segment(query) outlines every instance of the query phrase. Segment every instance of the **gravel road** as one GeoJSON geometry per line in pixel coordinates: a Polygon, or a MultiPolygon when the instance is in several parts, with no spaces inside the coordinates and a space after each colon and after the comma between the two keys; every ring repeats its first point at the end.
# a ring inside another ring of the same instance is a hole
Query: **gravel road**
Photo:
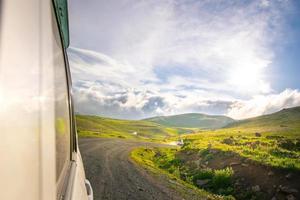
{"type": "Polygon", "coordinates": [[[90,181],[93,187],[95,200],[103,200],[101,199],[110,200],[168,200],[172,199],[176,200],[183,199],[175,190],[167,186],[168,184],[163,182],[161,179],[158,181],[159,178],[151,175],[143,169],[137,166],[131,161],[129,159],[129,154],[132,149],[139,146],[162,146],[157,144],[118,139],[96,138],[80,138],[79,145],[83,160],[87,177],[90,181]]]}

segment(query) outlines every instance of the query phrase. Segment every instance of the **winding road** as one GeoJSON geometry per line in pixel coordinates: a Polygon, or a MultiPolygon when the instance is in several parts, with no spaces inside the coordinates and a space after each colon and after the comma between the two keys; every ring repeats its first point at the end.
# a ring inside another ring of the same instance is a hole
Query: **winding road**
{"type": "MultiPolygon", "coordinates": [[[[134,148],[141,146],[151,147],[156,146],[163,146],[159,144],[117,139],[99,138],[80,138],[79,145],[83,160],[87,177],[91,182],[94,192],[94,199],[97,200],[171,200],[182,200],[181,193],[169,186],[171,182],[159,176],[150,175],[150,173],[134,164],[129,158],[130,151],[134,148]]],[[[192,200],[196,198],[188,198],[192,200]]]]}

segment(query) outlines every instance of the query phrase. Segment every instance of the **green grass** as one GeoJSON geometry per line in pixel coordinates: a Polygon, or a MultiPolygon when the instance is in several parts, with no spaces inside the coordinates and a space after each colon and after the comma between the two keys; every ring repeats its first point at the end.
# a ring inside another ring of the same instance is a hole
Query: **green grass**
{"type": "Polygon", "coordinates": [[[197,192],[204,197],[208,196],[212,199],[221,198],[231,199],[233,195],[243,199],[259,198],[256,194],[248,191],[244,193],[238,193],[235,189],[234,185],[232,181],[234,174],[233,169],[229,166],[222,168],[209,168],[207,164],[203,167],[203,163],[212,161],[219,158],[229,158],[233,157],[242,161],[246,160],[271,167],[279,168],[291,171],[300,171],[300,106],[295,108],[285,109],[279,112],[245,120],[236,121],[223,128],[215,130],[204,130],[200,127],[196,128],[180,128],[162,123],[157,123],[153,120],[146,121],[140,120],[121,120],[92,116],[86,116],[80,115],[76,116],[78,131],[80,137],[114,137],[128,139],[150,140],[156,142],[165,142],[176,141],[180,138],[184,140],[184,145],[180,148],[156,148],[152,149],[138,148],[131,153],[131,158],[137,163],[157,174],[163,174],[178,182],[185,187],[197,192]],[[196,167],[190,163],[197,162],[202,162],[196,167]],[[205,185],[199,184],[199,179],[201,184],[205,180],[205,185]],[[190,154],[197,157],[189,157],[190,154]],[[184,160],[185,157],[191,160],[184,160]],[[214,194],[223,196],[214,196],[214,194]]]}
{"type": "MultiPolygon", "coordinates": [[[[180,149],[168,148],[155,148],[149,149],[140,147],[142,148],[137,148],[132,151],[130,157],[138,164],[144,167],[149,170],[154,174],[165,175],[171,180],[176,182],[181,185],[185,188],[182,192],[184,193],[188,192],[192,190],[200,198],[211,200],[234,200],[233,196],[226,196],[214,194],[205,190],[196,187],[192,182],[192,177],[190,177],[190,181],[183,180],[181,177],[181,173],[180,168],[182,165],[181,161],[175,157],[175,153],[180,149]]],[[[227,170],[225,173],[221,170],[220,170],[213,175],[215,182],[218,184],[222,182],[224,178],[227,179],[228,175],[227,170]]],[[[184,196],[187,194],[183,194],[184,196]]]]}
{"type": "Polygon", "coordinates": [[[182,160],[176,157],[176,153],[178,153],[179,149],[162,148],[158,148],[150,149],[141,148],[132,152],[132,157],[139,163],[149,166],[153,168],[157,168],[163,170],[179,180],[183,180],[186,184],[190,185],[197,186],[197,180],[207,180],[208,182],[206,190],[219,195],[230,195],[231,187],[231,179],[233,174],[233,170],[231,168],[227,168],[216,170],[209,169],[203,170],[192,169],[188,168],[182,160]]]}
{"type": "MultiPolygon", "coordinates": [[[[230,187],[232,182],[232,177],[234,173],[234,171],[229,167],[225,167],[227,168],[216,170],[214,170],[213,176],[211,182],[213,188],[219,190],[219,188],[226,189],[224,190],[228,190],[228,187],[230,187]]],[[[226,191],[225,194],[227,193],[226,191]]]]}
{"type": "Polygon", "coordinates": [[[241,121],[233,124],[225,128],[213,131],[202,132],[198,134],[184,136],[186,143],[184,148],[189,149],[197,149],[201,150],[211,148],[223,151],[228,151],[236,153],[243,157],[251,159],[263,164],[276,167],[296,170],[300,170],[300,107],[289,109],[285,109],[277,113],[241,121]]]}
{"type": "MultiPolygon", "coordinates": [[[[243,162],[249,160],[258,164],[284,169],[288,171],[300,171],[300,107],[295,108],[285,109],[277,113],[236,122],[223,129],[202,131],[196,134],[181,135],[180,138],[184,138],[184,144],[181,148],[173,149],[164,148],[146,149],[137,149],[133,154],[134,159],[138,162],[160,170],[190,185],[204,189],[210,193],[222,195],[230,195],[237,196],[242,199],[249,199],[253,198],[262,199],[257,193],[249,191],[242,192],[235,189],[233,180],[234,172],[230,165],[223,168],[211,168],[202,164],[206,162],[211,162],[215,159],[226,158],[232,158],[239,159],[243,162]],[[200,183],[206,182],[199,187],[199,179],[200,183]],[[200,162],[196,166],[195,162],[200,162]]],[[[172,140],[179,140],[178,136],[173,136],[172,140]]]]}
{"type": "MultiPolygon", "coordinates": [[[[198,131],[194,128],[182,128],[168,127],[150,121],[136,120],[120,120],[94,116],[76,115],[79,137],[114,137],[126,139],[134,139],[147,140],[159,142],[167,142],[180,139],[178,137],[184,138],[184,149],[191,149],[204,150],[210,148],[216,149],[225,152],[233,152],[242,157],[248,158],[263,164],[276,167],[296,170],[300,170],[300,106],[295,108],[285,109],[279,112],[272,114],[235,122],[222,129],[202,131],[196,134],[183,134],[198,131]]],[[[181,117],[186,115],[180,115],[181,117]]]]}
{"type": "Polygon", "coordinates": [[[300,107],[296,107],[292,108],[284,109],[278,112],[272,114],[260,116],[259,117],[251,118],[234,122],[228,125],[226,128],[232,128],[232,130],[238,130],[240,127],[243,131],[252,132],[256,131],[263,132],[271,132],[279,134],[283,134],[285,135],[289,133],[296,134],[300,134],[299,132],[300,128],[300,107]]]}
{"type": "Polygon", "coordinates": [[[147,121],[133,120],[121,120],[95,116],[81,115],[76,116],[77,129],[79,137],[114,137],[126,139],[133,139],[150,140],[163,142],[167,142],[168,138],[176,136],[182,134],[186,133],[190,133],[194,131],[193,129],[183,128],[177,128],[167,127],[151,122],[147,121]]]}
{"type": "Polygon", "coordinates": [[[267,137],[273,134],[270,133],[264,134],[260,137],[254,137],[253,134],[243,134],[243,136],[229,134],[227,131],[219,131],[217,132],[208,132],[204,134],[199,134],[191,136],[187,136],[185,140],[186,142],[185,149],[193,149],[204,150],[210,148],[215,149],[226,152],[233,152],[238,154],[242,157],[248,158],[263,164],[276,167],[283,168],[300,170],[300,154],[299,150],[291,150],[285,147],[281,143],[291,143],[295,145],[299,142],[299,136],[281,138],[280,140],[267,137]],[[228,141],[232,141],[232,143],[228,143],[228,141]]]}
{"type": "Polygon", "coordinates": [[[155,122],[155,123],[170,127],[184,127],[189,128],[208,129],[214,129],[223,127],[229,124],[230,123],[234,122],[234,120],[226,116],[216,115],[209,115],[197,113],[189,113],[185,114],[168,116],[162,116],[145,119],[143,120],[148,121],[155,122]]]}

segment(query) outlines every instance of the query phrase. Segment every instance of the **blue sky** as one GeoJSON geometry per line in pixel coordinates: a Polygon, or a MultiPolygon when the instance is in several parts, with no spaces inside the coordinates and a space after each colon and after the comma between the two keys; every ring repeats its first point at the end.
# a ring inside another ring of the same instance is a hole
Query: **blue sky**
{"type": "Polygon", "coordinates": [[[69,3],[71,46],[69,50],[69,56],[74,85],[75,104],[77,112],[118,118],[135,119],[159,115],[167,115],[191,112],[202,112],[210,114],[223,114],[238,119],[246,118],[277,111],[284,107],[300,106],[300,82],[298,76],[300,72],[300,8],[299,1],[293,0],[255,0],[251,1],[229,0],[163,0],[159,1],[149,0],[142,1],[130,0],[114,0],[110,1],[94,0],[84,1],[74,0],[69,3]]]}
{"type": "Polygon", "coordinates": [[[300,19],[299,21],[300,13],[300,2],[296,1],[292,12],[288,13],[286,17],[285,29],[283,33],[287,39],[287,41],[277,45],[276,50],[277,58],[275,58],[273,64],[275,77],[274,86],[279,90],[285,89],[283,88],[288,87],[300,88],[300,78],[299,80],[300,68],[299,64],[300,62],[300,19]]]}

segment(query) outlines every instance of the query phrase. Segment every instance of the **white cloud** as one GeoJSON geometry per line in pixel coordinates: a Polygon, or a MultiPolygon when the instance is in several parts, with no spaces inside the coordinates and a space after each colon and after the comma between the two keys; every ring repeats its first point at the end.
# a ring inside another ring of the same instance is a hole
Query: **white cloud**
{"type": "Polygon", "coordinates": [[[177,93],[168,92],[164,93],[148,90],[125,88],[119,85],[97,81],[79,81],[74,86],[74,94],[75,104],[77,112],[85,114],[91,114],[102,115],[116,118],[139,119],[159,115],[167,115],[183,113],[196,112],[212,114],[224,114],[236,119],[241,119],[258,116],[264,114],[275,112],[288,107],[300,106],[300,91],[288,89],[278,94],[262,95],[258,95],[249,100],[241,100],[228,97],[222,97],[218,99],[216,95],[203,91],[197,91],[177,93]]]}
{"type": "Polygon", "coordinates": [[[160,83],[158,78],[154,76],[144,76],[134,71],[118,70],[126,66],[114,60],[108,56],[91,51],[71,48],[69,51],[72,75],[74,80],[74,93],[76,104],[76,110],[81,113],[103,115],[112,117],[136,119],[158,115],[166,115],[190,112],[203,112],[211,114],[225,114],[236,119],[241,119],[274,112],[286,107],[296,106],[300,105],[300,93],[296,90],[287,89],[279,94],[263,94],[255,95],[247,100],[242,100],[229,94],[232,88],[220,83],[213,83],[206,80],[200,80],[195,78],[176,76],[171,77],[163,84],[160,83]],[[144,81],[150,81],[149,83],[144,81]]]}
{"type": "Polygon", "coordinates": [[[99,80],[109,82],[117,83],[126,87],[134,86],[135,85],[139,85],[141,81],[146,79],[144,77],[148,80],[156,80],[153,75],[152,71],[145,69],[141,70],[137,70],[134,66],[115,60],[108,56],[94,51],[70,47],[68,52],[70,59],[70,64],[73,78],[75,81],[84,80],[99,80]]]}
{"type": "Polygon", "coordinates": [[[224,114],[233,102],[220,100],[209,100],[205,98],[197,98],[196,95],[182,96],[177,96],[171,93],[167,94],[159,93],[148,90],[126,89],[115,86],[108,85],[104,83],[96,82],[98,83],[82,82],[80,88],[75,85],[73,93],[75,101],[76,111],[85,114],[90,114],[101,115],[118,118],[139,119],[159,115],[166,115],[193,112],[203,112],[213,114],[224,114]],[[105,89],[106,87],[115,88],[109,91],[105,89]]]}
{"type": "Polygon", "coordinates": [[[284,108],[294,107],[296,106],[300,106],[300,91],[296,90],[287,89],[282,92],[278,94],[273,94],[264,96],[262,95],[256,96],[249,100],[245,101],[240,101],[233,104],[231,106],[227,114],[229,116],[236,119],[241,119],[248,118],[271,113],[276,112],[284,108]]]}
{"type": "Polygon", "coordinates": [[[250,106],[259,101],[268,102],[269,96],[276,95],[270,79],[265,75],[271,72],[270,66],[274,58],[274,53],[271,44],[277,39],[281,26],[281,16],[283,8],[288,5],[289,1],[270,1],[266,0],[246,1],[221,1],[217,0],[205,1],[172,0],[152,1],[115,0],[109,1],[90,0],[88,4],[78,0],[74,0],[70,5],[71,48],[69,54],[76,98],[77,111],[84,113],[106,115],[111,117],[132,118],[137,118],[159,114],[174,114],[184,112],[204,112],[222,114],[228,114],[236,118],[242,118],[248,115],[252,116],[263,113],[264,108],[255,109],[250,106]]]}
{"type": "Polygon", "coordinates": [[[269,0],[261,0],[261,5],[260,3],[261,7],[266,8],[264,7],[269,7],[270,3],[269,0]]]}
{"type": "Polygon", "coordinates": [[[178,1],[174,0],[152,1],[108,1],[92,1],[87,5],[74,0],[71,5],[70,13],[74,23],[71,22],[71,32],[72,44],[84,48],[92,49],[97,52],[102,52],[120,63],[119,69],[121,74],[122,70],[126,69],[125,74],[129,72],[136,73],[135,80],[141,77],[154,78],[153,71],[158,72],[167,67],[176,65],[200,75],[199,79],[204,80],[214,79],[213,83],[218,82],[228,87],[234,87],[237,93],[249,97],[256,94],[272,92],[270,81],[263,75],[271,70],[268,67],[273,58],[273,52],[270,43],[274,40],[275,34],[280,27],[280,13],[275,5],[279,4],[278,0],[273,2],[257,0],[242,3],[238,1],[178,1]],[[261,5],[268,5],[269,9],[261,9],[261,5]]]}

